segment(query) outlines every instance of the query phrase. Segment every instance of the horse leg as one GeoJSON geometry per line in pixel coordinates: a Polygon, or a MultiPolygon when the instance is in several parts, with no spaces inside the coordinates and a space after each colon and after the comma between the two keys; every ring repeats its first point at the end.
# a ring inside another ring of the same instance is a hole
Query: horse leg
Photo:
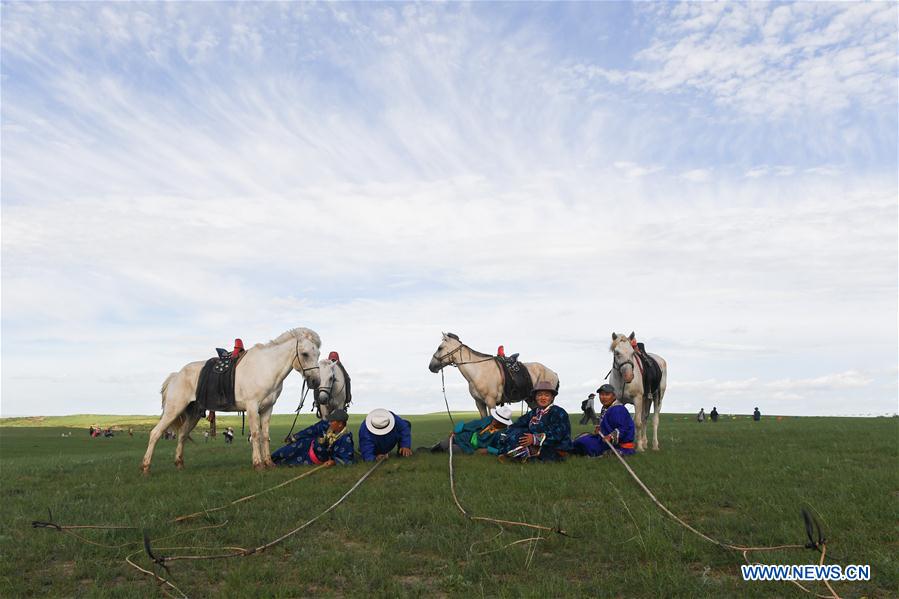
{"type": "Polygon", "coordinates": [[[162,435],[180,416],[183,409],[176,412],[174,408],[169,407],[168,403],[159,421],[150,432],[148,446],[141,465],[142,474],[146,475],[149,474],[152,458],[156,444],[162,435]]]}
{"type": "Polygon", "coordinates": [[[271,458],[270,439],[270,422],[273,411],[273,403],[260,415],[262,436],[261,440],[262,448],[262,455],[263,463],[266,468],[275,468],[276,466],[271,458]]]}
{"type": "Polygon", "coordinates": [[[658,433],[659,419],[662,397],[660,391],[654,403],[653,416],[653,427],[654,437],[652,450],[659,451],[659,438],[658,433]]]}
{"type": "Polygon", "coordinates": [[[633,401],[635,408],[635,433],[636,449],[641,452],[645,450],[644,440],[645,436],[644,428],[645,426],[645,419],[643,406],[644,402],[642,392],[633,397],[633,401]]]}
{"type": "Polygon", "coordinates": [[[182,422],[178,432],[178,436],[175,454],[175,465],[178,470],[183,469],[184,465],[183,456],[183,451],[184,443],[190,433],[195,427],[199,420],[201,415],[198,410],[191,414],[181,414],[182,422]]]}
{"type": "Polygon", "coordinates": [[[250,441],[252,449],[252,463],[254,468],[258,470],[265,470],[265,464],[261,452],[261,439],[262,435],[260,417],[256,403],[247,405],[246,416],[247,414],[247,422],[250,432],[250,441]]]}
{"type": "Polygon", "coordinates": [[[650,415],[654,402],[654,398],[648,397],[644,403],[644,409],[643,420],[644,424],[642,442],[644,452],[648,447],[648,431],[650,419],[650,415]]]}

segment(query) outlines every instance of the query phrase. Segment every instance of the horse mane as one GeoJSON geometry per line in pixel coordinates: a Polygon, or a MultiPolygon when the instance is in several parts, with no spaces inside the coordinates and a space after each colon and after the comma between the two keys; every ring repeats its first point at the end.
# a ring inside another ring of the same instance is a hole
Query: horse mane
{"type": "Polygon", "coordinates": [[[470,352],[478,357],[485,358],[491,358],[495,356],[477,351],[463,343],[459,337],[455,333],[447,332],[446,336],[455,340],[468,349],[470,352]]]}
{"type": "Polygon", "coordinates": [[[298,327],[289,330],[283,333],[271,341],[263,345],[275,345],[280,344],[290,339],[296,339],[301,338],[306,339],[313,343],[318,348],[320,348],[321,344],[320,336],[313,330],[303,327],[298,327]]]}
{"type": "Polygon", "coordinates": [[[617,338],[610,343],[609,351],[614,351],[616,345],[620,344],[624,341],[627,341],[629,347],[629,339],[627,335],[619,334],[617,338]]]}

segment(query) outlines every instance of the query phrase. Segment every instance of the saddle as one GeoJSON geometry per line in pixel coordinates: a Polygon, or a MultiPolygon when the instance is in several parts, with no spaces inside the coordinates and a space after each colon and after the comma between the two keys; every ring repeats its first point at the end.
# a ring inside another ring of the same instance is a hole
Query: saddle
{"type": "Polygon", "coordinates": [[[644,394],[648,397],[658,397],[662,375],[661,369],[657,362],[645,351],[645,347],[643,343],[637,343],[638,351],[634,353],[638,360],[643,381],[644,394]]]}
{"type": "Polygon", "coordinates": [[[527,369],[524,365],[517,361],[518,354],[514,354],[507,358],[503,358],[499,357],[495,358],[503,377],[503,395],[501,403],[508,403],[526,400],[530,397],[533,389],[533,383],[527,369]]]}
{"type": "Polygon", "coordinates": [[[241,353],[236,360],[232,358],[232,353],[222,348],[217,348],[218,357],[210,358],[204,365],[200,374],[195,398],[198,410],[227,411],[238,411],[235,403],[234,388],[236,367],[246,352],[241,353]]]}

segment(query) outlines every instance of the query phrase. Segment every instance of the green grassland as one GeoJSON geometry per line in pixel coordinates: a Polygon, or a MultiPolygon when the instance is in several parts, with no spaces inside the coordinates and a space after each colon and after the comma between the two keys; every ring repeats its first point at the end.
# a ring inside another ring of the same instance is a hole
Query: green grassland
{"type": "MultiPolygon", "coordinates": [[[[408,459],[390,458],[344,503],[309,528],[261,555],[221,561],[177,562],[170,565],[173,581],[191,597],[432,596],[761,597],[810,597],[789,583],[742,582],[740,555],[706,543],[661,514],[614,458],[572,458],[561,464],[501,464],[489,457],[457,456],[456,465],[459,500],[473,514],[563,527],[575,537],[552,535],[538,543],[532,560],[528,561],[530,544],[505,545],[532,534],[465,520],[454,507],[449,491],[446,455],[417,454],[408,459]]],[[[168,524],[173,517],[222,504],[297,476],[301,468],[257,473],[250,468],[250,448],[244,439],[227,446],[221,437],[204,442],[202,424],[185,450],[186,469],[177,472],[172,463],[174,441],[159,441],[151,477],[140,477],[139,465],[153,418],[88,415],[55,419],[6,419],[0,427],[0,596],[79,596],[110,597],[163,596],[152,581],[124,563],[128,550],[97,547],[52,530],[31,528],[30,521],[47,519],[48,508],[60,524],[125,524],[145,527],[152,539],[211,523],[226,526],[183,534],[167,544],[213,547],[261,545],[307,521],[339,498],[367,469],[366,464],[321,471],[278,490],[188,524],[168,524]],[[87,425],[134,427],[134,437],[88,438],[87,425]]],[[[743,417],[699,424],[684,415],[665,415],[661,427],[662,450],[630,457],[629,463],[662,502],[694,526],[716,538],[747,546],[805,542],[800,507],[809,506],[825,526],[829,553],[841,564],[871,564],[872,581],[833,584],[842,597],[896,597],[899,592],[897,521],[899,501],[899,418],[767,418],[757,423],[743,417]]],[[[430,445],[448,432],[447,415],[412,416],[415,447],[430,445]]],[[[796,550],[753,555],[761,563],[813,563],[818,554],[796,550]]],[[[84,537],[109,545],[141,540],[137,531],[83,531],[84,537]]],[[[271,438],[284,438],[293,416],[276,416],[271,438]]],[[[234,415],[219,419],[219,426],[241,426],[234,415]]],[[[822,584],[809,583],[813,589],[826,593],[822,584]]]]}

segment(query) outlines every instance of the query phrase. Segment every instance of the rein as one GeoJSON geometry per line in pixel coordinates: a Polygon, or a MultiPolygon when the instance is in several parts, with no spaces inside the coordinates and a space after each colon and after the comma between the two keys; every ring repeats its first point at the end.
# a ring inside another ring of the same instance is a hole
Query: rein
{"type": "Polygon", "coordinates": [[[285,442],[289,442],[291,436],[295,427],[298,417],[305,403],[306,396],[311,388],[307,386],[306,373],[309,370],[318,370],[319,366],[317,365],[313,367],[303,368],[299,353],[299,338],[296,341],[296,355],[297,365],[301,367],[301,371],[303,376],[303,383],[301,389],[301,398],[290,430],[288,434],[285,438],[285,442]]]}

